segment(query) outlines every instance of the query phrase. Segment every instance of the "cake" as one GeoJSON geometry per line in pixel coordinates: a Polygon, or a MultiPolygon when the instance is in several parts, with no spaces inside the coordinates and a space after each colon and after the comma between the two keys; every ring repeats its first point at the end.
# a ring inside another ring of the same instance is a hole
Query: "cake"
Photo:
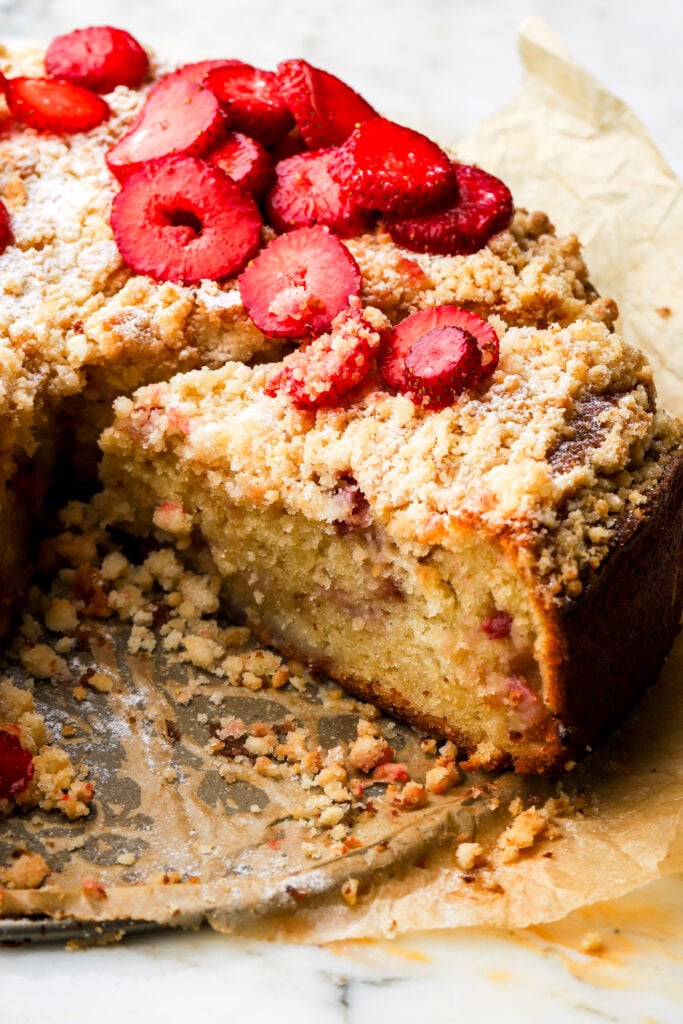
{"type": "Polygon", "coordinates": [[[102,428],[104,493],[95,499],[104,521],[141,534],[162,530],[190,562],[210,554],[222,579],[226,607],[245,618],[262,639],[337,678],[368,701],[459,743],[471,767],[512,765],[519,771],[553,771],[594,743],[624,715],[660,670],[680,616],[681,427],[657,407],[651,372],[644,358],[613,330],[618,310],[592,287],[576,238],[558,238],[546,215],[517,209],[505,184],[480,168],[460,163],[423,135],[383,118],[343,81],[301,60],[285,61],[270,73],[235,60],[198,62],[172,71],[154,66],[129,34],[103,26],[58,37],[43,55],[8,56],[3,66],[8,118],[0,144],[1,414],[13,425],[0,449],[0,589],[7,623],[29,567],[21,548],[28,521],[15,496],[29,494],[33,510],[54,475],[68,496],[71,479],[52,467],[68,455],[78,477],[94,477],[93,440],[102,428]]]}

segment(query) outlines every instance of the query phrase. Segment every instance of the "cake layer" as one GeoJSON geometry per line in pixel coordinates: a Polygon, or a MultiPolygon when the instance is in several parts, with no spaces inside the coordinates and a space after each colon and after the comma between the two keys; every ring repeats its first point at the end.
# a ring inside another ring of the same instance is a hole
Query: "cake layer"
{"type": "Polygon", "coordinates": [[[371,379],[362,395],[346,406],[310,412],[295,409],[286,397],[265,395],[268,368],[232,366],[180,376],[118,402],[116,423],[103,436],[104,515],[112,522],[142,533],[158,528],[174,536],[189,556],[205,543],[222,577],[226,600],[264,639],[326,671],[356,692],[408,720],[456,739],[476,765],[511,763],[520,771],[551,771],[592,744],[621,718],[656,674],[674,637],[683,598],[680,578],[683,459],[679,425],[656,409],[651,373],[642,355],[599,324],[583,320],[566,329],[511,328],[492,317],[501,334],[501,362],[490,381],[439,412],[424,410],[405,397],[386,394],[371,379]]]}

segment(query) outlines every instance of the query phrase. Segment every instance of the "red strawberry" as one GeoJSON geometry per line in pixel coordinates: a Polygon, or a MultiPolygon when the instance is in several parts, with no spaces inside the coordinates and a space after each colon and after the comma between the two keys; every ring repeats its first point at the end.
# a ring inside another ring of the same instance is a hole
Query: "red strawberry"
{"type": "Polygon", "coordinates": [[[457,179],[449,158],[435,143],[420,133],[380,117],[375,117],[361,124],[338,151],[338,160],[332,169],[333,175],[345,186],[361,206],[386,212],[418,213],[433,208],[437,204],[454,199],[457,194],[457,179]]]}
{"type": "Polygon", "coordinates": [[[376,112],[358,93],[337,77],[302,60],[297,59],[283,62],[278,65],[277,74],[282,97],[295,118],[299,130],[309,148],[314,149],[340,145],[361,122],[377,116],[376,112]]]}
{"type": "Polygon", "coordinates": [[[442,408],[451,404],[465,389],[477,380],[480,370],[480,354],[475,338],[458,327],[441,327],[428,333],[412,346],[405,359],[405,382],[415,400],[428,407],[442,408]]]}
{"type": "Polygon", "coordinates": [[[286,358],[283,365],[267,382],[266,393],[274,397],[279,391],[287,395],[298,408],[311,409],[339,404],[340,398],[363,380],[370,369],[373,356],[380,344],[381,336],[365,318],[359,304],[352,308],[344,310],[334,319],[330,333],[318,337],[286,358]]]}
{"type": "Polygon", "coordinates": [[[9,214],[6,207],[2,201],[0,201],[0,254],[2,254],[7,247],[13,241],[13,236],[9,214]]]}
{"type": "Polygon", "coordinates": [[[150,160],[173,155],[201,156],[209,150],[225,133],[225,122],[217,98],[208,90],[180,78],[162,84],[151,94],[131,127],[106,154],[106,162],[113,174],[122,181],[150,160]]]}
{"type": "Polygon", "coordinates": [[[162,77],[152,88],[149,95],[151,95],[160,88],[172,81],[182,80],[198,85],[202,85],[209,71],[222,66],[227,62],[223,59],[211,59],[185,64],[162,77]]]}
{"type": "Polygon", "coordinates": [[[378,370],[383,381],[391,387],[402,392],[410,392],[411,388],[406,379],[406,360],[415,345],[430,333],[446,328],[458,328],[471,336],[476,342],[479,351],[477,372],[467,385],[471,387],[493,372],[498,363],[499,353],[499,342],[496,333],[489,323],[472,313],[455,306],[447,305],[416,312],[401,322],[384,341],[378,359],[378,370]]]}
{"type": "Polygon", "coordinates": [[[5,92],[8,106],[13,116],[24,123],[38,130],[64,134],[90,130],[109,118],[111,109],[102,98],[89,90],[70,82],[44,78],[17,77],[5,80],[5,92]]]}
{"type": "Polygon", "coordinates": [[[268,197],[267,206],[269,221],[277,231],[284,232],[295,228],[319,224],[326,225],[341,237],[350,237],[368,230],[372,222],[372,215],[358,206],[329,174],[329,167],[336,157],[336,149],[326,149],[313,152],[309,152],[280,161],[276,166],[276,183],[268,197]]]}
{"type": "Polygon", "coordinates": [[[126,31],[108,26],[99,26],[79,29],[55,38],[48,47],[45,57],[45,66],[49,75],[70,81],[99,93],[106,93],[121,85],[133,88],[139,85],[148,71],[149,63],[146,52],[132,35],[126,31]]]}
{"type": "Polygon", "coordinates": [[[230,127],[249,135],[266,145],[276,144],[293,126],[293,118],[281,98],[276,75],[272,72],[261,70],[240,61],[224,61],[219,67],[209,71],[203,83],[216,95],[226,113],[230,127]]]}
{"type": "Polygon", "coordinates": [[[295,128],[282,137],[276,145],[270,148],[273,159],[276,163],[289,157],[303,153],[307,151],[307,147],[305,142],[296,128],[295,128]]]}
{"type": "Polygon", "coordinates": [[[0,728],[0,798],[5,800],[14,798],[23,792],[28,786],[34,774],[33,758],[30,752],[22,747],[19,737],[7,728],[0,728]]]}
{"type": "Polygon", "coordinates": [[[277,237],[252,261],[240,277],[239,284],[242,300],[255,324],[263,333],[274,337],[297,338],[319,334],[329,329],[335,316],[349,305],[350,296],[359,296],[361,288],[361,272],[355,260],[345,246],[324,227],[314,226],[299,229],[277,237]]]}
{"type": "Polygon", "coordinates": [[[386,225],[395,243],[415,251],[449,255],[475,253],[484,246],[492,235],[508,227],[515,209],[510,191],[501,180],[474,166],[453,163],[459,187],[458,198],[454,203],[433,213],[407,217],[391,216],[386,217],[386,225]]]}
{"type": "Polygon", "coordinates": [[[219,167],[244,189],[250,192],[258,199],[263,198],[273,183],[275,172],[271,158],[263,146],[255,140],[237,132],[230,132],[221,146],[210,154],[209,161],[219,167]]]}
{"type": "Polygon", "coordinates": [[[253,198],[218,168],[196,158],[179,156],[151,162],[126,180],[121,191],[113,200],[111,224],[121,255],[135,271],[158,280],[195,284],[204,279],[218,280],[238,273],[258,250],[261,240],[261,218],[253,198]]]}

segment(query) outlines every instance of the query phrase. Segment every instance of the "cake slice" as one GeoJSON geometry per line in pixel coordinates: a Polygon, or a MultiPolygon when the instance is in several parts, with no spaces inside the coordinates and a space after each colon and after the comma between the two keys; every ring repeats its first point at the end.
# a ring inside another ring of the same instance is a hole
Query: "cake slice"
{"type": "MultiPolygon", "coordinates": [[[[234,365],[182,375],[116,402],[116,421],[102,436],[104,495],[100,498],[108,522],[142,534],[161,529],[191,559],[208,549],[221,577],[227,607],[243,616],[261,639],[338,679],[346,688],[401,718],[454,740],[468,753],[470,767],[512,764],[517,771],[550,772],[582,753],[618,722],[656,676],[674,638],[683,599],[681,573],[683,462],[680,425],[657,409],[651,371],[643,356],[603,325],[583,319],[565,328],[508,327],[496,316],[487,322],[500,333],[500,362],[488,379],[465,389],[444,408],[429,407],[389,388],[371,369],[363,384],[325,406],[300,408],[291,381],[301,384],[295,355],[276,368],[234,365]]],[[[382,332],[382,315],[366,309],[363,320],[382,332]]]]}

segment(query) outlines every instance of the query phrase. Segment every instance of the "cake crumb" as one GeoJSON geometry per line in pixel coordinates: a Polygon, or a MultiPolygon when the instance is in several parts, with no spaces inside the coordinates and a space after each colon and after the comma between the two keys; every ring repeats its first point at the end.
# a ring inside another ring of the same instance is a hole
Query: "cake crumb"
{"type": "Polygon", "coordinates": [[[347,904],[352,907],[356,906],[359,886],[359,881],[356,877],[351,877],[344,882],[341,887],[341,895],[347,904]]]}

